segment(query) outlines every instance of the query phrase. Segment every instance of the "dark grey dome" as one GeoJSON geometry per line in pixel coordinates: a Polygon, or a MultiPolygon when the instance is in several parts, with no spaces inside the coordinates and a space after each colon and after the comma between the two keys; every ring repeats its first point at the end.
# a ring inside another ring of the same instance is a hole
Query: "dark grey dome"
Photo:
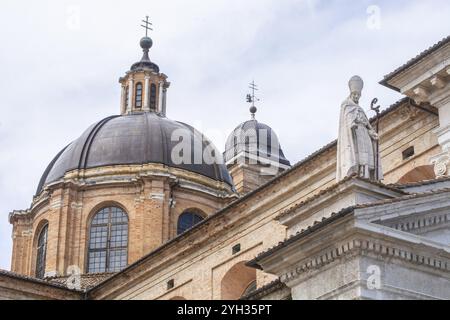
{"type": "Polygon", "coordinates": [[[260,158],[265,158],[274,161],[276,161],[283,165],[290,166],[290,162],[285,157],[277,136],[273,130],[268,125],[261,123],[254,119],[245,122],[236,127],[227,139],[224,155],[226,164],[241,153],[244,152],[252,154],[260,158]],[[277,149],[278,152],[274,153],[272,147],[277,149]]]}
{"type": "MultiPolygon", "coordinates": [[[[45,171],[39,183],[37,194],[41,192],[44,186],[60,179],[70,170],[92,168],[112,165],[157,163],[186,170],[200,174],[218,181],[226,182],[229,186],[233,186],[232,180],[224,163],[202,164],[173,164],[171,157],[172,148],[177,145],[180,141],[171,141],[173,131],[181,129],[192,139],[196,138],[203,142],[204,147],[208,145],[214,146],[198,131],[186,124],[168,119],[153,113],[148,112],[119,116],[111,116],[96,123],[87,129],[80,137],[65,148],[54,158],[45,171]]],[[[216,158],[223,156],[214,148],[216,158]]],[[[193,147],[190,160],[194,163],[193,147]]]]}

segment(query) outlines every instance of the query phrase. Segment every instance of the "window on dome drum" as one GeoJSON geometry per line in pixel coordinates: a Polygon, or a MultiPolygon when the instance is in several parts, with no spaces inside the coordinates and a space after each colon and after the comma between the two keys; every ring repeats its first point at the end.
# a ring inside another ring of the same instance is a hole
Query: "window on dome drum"
{"type": "Polygon", "coordinates": [[[42,229],[39,235],[37,245],[36,267],[36,277],[39,278],[44,278],[45,274],[46,254],[47,247],[48,231],[48,224],[42,228],[42,229]]]}
{"type": "Polygon", "coordinates": [[[157,89],[155,84],[151,84],[150,91],[150,109],[154,111],[156,110],[156,93],[157,89]]]}
{"type": "Polygon", "coordinates": [[[135,99],[135,107],[138,108],[142,108],[142,94],[143,88],[142,83],[138,83],[136,84],[135,99]]]}
{"type": "Polygon", "coordinates": [[[196,213],[187,211],[181,214],[178,219],[177,229],[177,233],[178,235],[190,229],[197,224],[203,220],[205,219],[200,215],[196,213]]]}
{"type": "Polygon", "coordinates": [[[127,265],[128,249],[128,218],[126,213],[121,209],[117,207],[108,207],[100,210],[93,218],[90,228],[90,233],[88,253],[87,273],[116,272],[121,270],[127,265]]]}

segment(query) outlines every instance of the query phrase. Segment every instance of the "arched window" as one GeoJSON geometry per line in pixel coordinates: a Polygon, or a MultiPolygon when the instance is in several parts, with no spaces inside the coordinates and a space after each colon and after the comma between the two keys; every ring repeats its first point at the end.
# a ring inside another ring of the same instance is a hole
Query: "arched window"
{"type": "Polygon", "coordinates": [[[138,108],[142,108],[142,95],[143,89],[142,82],[141,84],[140,82],[136,84],[135,97],[135,107],[138,108]]]}
{"type": "Polygon", "coordinates": [[[156,110],[156,93],[157,89],[155,84],[151,84],[150,91],[150,109],[154,111],[156,110]]]}
{"type": "Polygon", "coordinates": [[[48,224],[46,224],[42,229],[40,232],[38,239],[37,246],[36,267],[36,277],[39,278],[44,278],[45,274],[46,254],[47,249],[48,229],[48,224]]]}
{"type": "Polygon", "coordinates": [[[204,219],[201,215],[198,214],[193,212],[188,211],[181,214],[178,219],[177,228],[177,233],[178,235],[190,229],[204,219]]]}
{"type": "Polygon", "coordinates": [[[90,234],[88,252],[87,273],[116,272],[121,270],[127,265],[128,247],[128,218],[126,213],[121,209],[117,207],[108,207],[100,210],[93,218],[90,228],[90,234]]]}

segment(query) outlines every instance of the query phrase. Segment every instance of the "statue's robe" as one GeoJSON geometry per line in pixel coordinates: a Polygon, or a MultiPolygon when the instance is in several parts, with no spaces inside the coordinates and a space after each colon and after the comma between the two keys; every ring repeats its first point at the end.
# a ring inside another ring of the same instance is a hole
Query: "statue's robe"
{"type": "Polygon", "coordinates": [[[375,179],[375,168],[378,163],[378,180],[382,180],[381,162],[379,156],[379,151],[377,154],[377,142],[371,138],[369,132],[374,131],[363,109],[349,98],[344,101],[341,107],[337,153],[337,170],[336,179],[339,181],[350,175],[357,174],[362,177],[370,179],[375,179]],[[375,154],[378,159],[377,164],[375,160],[375,154]]]}

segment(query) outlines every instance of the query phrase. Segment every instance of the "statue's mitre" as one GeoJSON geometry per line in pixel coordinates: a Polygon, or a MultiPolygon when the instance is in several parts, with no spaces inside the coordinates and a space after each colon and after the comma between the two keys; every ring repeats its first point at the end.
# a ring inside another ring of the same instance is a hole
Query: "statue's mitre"
{"type": "Polygon", "coordinates": [[[364,86],[364,83],[361,77],[357,76],[353,76],[349,81],[349,86],[350,90],[352,93],[355,92],[361,93],[364,86]]]}

